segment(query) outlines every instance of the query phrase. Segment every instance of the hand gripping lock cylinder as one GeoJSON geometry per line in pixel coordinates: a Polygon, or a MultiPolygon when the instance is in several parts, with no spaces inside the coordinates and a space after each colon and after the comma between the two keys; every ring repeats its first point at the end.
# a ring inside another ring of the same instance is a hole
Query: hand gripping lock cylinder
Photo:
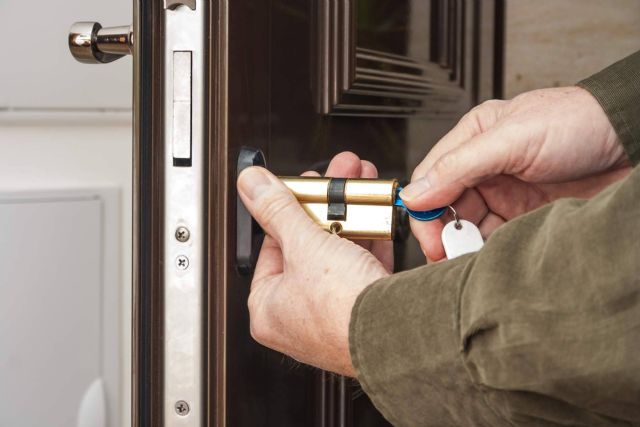
{"type": "Polygon", "coordinates": [[[405,209],[411,217],[423,221],[436,219],[445,213],[446,207],[429,211],[413,211],[406,208],[399,196],[401,189],[396,179],[369,179],[314,177],[279,177],[294,195],[309,216],[326,231],[352,239],[393,240],[398,209],[405,209]]]}

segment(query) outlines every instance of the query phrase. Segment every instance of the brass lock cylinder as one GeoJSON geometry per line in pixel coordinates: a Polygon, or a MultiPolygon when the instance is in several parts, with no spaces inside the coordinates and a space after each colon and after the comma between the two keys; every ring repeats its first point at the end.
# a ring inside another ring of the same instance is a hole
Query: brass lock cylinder
{"type": "Polygon", "coordinates": [[[397,179],[352,179],[317,177],[280,177],[281,181],[287,186],[310,217],[325,230],[352,239],[367,239],[392,240],[395,228],[395,209],[394,204],[397,185],[397,179]]]}

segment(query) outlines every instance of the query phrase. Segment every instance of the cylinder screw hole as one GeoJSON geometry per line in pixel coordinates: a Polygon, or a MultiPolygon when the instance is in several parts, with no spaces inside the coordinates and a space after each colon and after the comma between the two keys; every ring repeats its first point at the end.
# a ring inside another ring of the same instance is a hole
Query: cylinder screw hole
{"type": "Polygon", "coordinates": [[[341,233],[343,229],[342,225],[338,222],[333,222],[330,226],[330,232],[334,234],[339,234],[341,233]]]}

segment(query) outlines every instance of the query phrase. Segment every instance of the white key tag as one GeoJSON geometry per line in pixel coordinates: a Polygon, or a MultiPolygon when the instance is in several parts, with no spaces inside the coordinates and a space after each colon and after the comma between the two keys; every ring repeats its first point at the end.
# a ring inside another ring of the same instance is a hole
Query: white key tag
{"type": "Polygon", "coordinates": [[[483,239],[479,230],[474,224],[468,221],[459,219],[455,210],[450,207],[454,215],[454,220],[446,224],[442,232],[442,241],[446,255],[448,259],[453,259],[465,254],[476,252],[482,248],[484,243],[483,239]]]}

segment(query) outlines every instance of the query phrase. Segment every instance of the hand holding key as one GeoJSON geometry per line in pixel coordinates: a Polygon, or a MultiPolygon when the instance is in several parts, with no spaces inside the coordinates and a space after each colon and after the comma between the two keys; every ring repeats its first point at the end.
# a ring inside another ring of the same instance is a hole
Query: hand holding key
{"type": "MultiPolygon", "coordinates": [[[[417,211],[434,209],[452,204],[460,218],[478,226],[485,238],[506,221],[562,196],[589,197],[629,173],[628,160],[611,125],[598,104],[587,92],[577,87],[530,92],[509,101],[493,101],[476,108],[439,142],[415,171],[412,183],[402,193],[406,207],[417,211]]],[[[280,180],[264,169],[252,167],[244,171],[238,179],[239,193],[248,210],[268,233],[256,267],[249,302],[252,334],[257,341],[305,363],[346,375],[354,375],[348,348],[348,329],[351,310],[359,293],[371,283],[390,274],[392,263],[392,253],[389,241],[372,241],[357,244],[324,231],[307,215],[294,196],[280,180]]],[[[442,239],[444,223],[440,220],[425,222],[412,219],[412,228],[428,258],[440,261],[445,255],[442,239]]],[[[351,153],[342,153],[333,159],[326,176],[375,178],[377,173],[374,166],[351,153]]],[[[466,251],[454,246],[452,254],[466,251]]]]}
{"type": "MultiPolygon", "coordinates": [[[[415,210],[426,210],[452,204],[461,217],[477,225],[485,238],[506,221],[561,197],[591,197],[610,184],[627,175],[630,169],[627,158],[614,130],[598,102],[586,91],[577,87],[543,89],[525,93],[509,101],[488,101],[469,112],[428,154],[413,173],[412,182],[401,194],[406,206],[415,210]]],[[[428,259],[437,261],[446,257],[440,237],[444,226],[443,221],[422,222],[411,220],[412,230],[428,259]]]]}

